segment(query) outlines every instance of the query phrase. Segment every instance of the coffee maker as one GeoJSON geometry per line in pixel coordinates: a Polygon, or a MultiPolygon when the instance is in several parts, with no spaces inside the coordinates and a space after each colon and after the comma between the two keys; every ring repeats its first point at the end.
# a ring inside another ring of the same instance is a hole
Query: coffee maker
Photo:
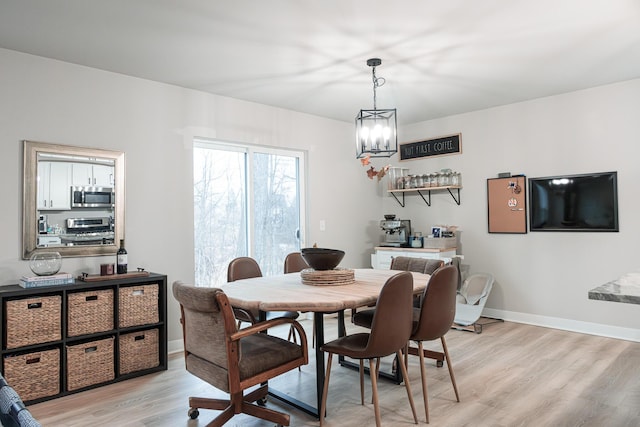
{"type": "Polygon", "coordinates": [[[384,239],[380,246],[395,247],[409,247],[409,237],[411,233],[411,229],[410,220],[405,220],[395,219],[395,215],[385,215],[385,219],[380,221],[380,226],[384,233],[384,239]]]}

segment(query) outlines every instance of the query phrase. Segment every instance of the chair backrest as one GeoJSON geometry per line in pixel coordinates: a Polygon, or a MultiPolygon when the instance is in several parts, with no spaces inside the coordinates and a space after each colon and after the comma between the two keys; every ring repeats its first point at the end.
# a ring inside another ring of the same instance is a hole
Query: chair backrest
{"type": "Polygon", "coordinates": [[[186,366],[188,371],[210,383],[216,387],[225,391],[229,391],[229,381],[228,376],[229,362],[226,336],[236,332],[236,326],[231,307],[223,291],[217,288],[196,287],[175,281],[172,288],[174,297],[180,303],[186,366]],[[202,378],[202,373],[207,370],[207,378],[202,378]],[[203,369],[204,364],[207,368],[203,369]]]}
{"type": "Polygon", "coordinates": [[[408,342],[412,327],[413,278],[412,274],[408,272],[402,272],[391,277],[387,280],[380,293],[377,301],[374,315],[372,321],[370,335],[365,352],[374,357],[382,357],[394,353],[408,342]]]}
{"type": "Polygon", "coordinates": [[[300,252],[294,252],[288,254],[285,259],[284,264],[284,273],[290,273],[299,272],[305,269],[309,268],[309,266],[302,256],[300,252]]]}
{"type": "Polygon", "coordinates": [[[455,316],[457,284],[458,278],[458,271],[456,267],[451,265],[447,265],[435,271],[431,277],[425,290],[422,297],[422,306],[418,309],[419,313],[418,319],[414,319],[414,330],[411,336],[411,340],[422,341],[427,341],[439,338],[448,332],[453,322],[455,316]]]}
{"type": "Polygon", "coordinates": [[[238,280],[257,277],[262,277],[262,272],[257,262],[253,258],[247,257],[239,257],[234,259],[229,263],[228,268],[227,281],[232,282],[238,280]]]}
{"type": "Polygon", "coordinates": [[[460,289],[460,292],[465,299],[467,304],[474,305],[484,304],[492,288],[494,281],[494,277],[488,273],[474,273],[465,280],[460,289]]]}
{"type": "Polygon", "coordinates": [[[439,259],[431,259],[399,256],[392,259],[390,269],[393,270],[410,271],[428,274],[432,274],[437,269],[444,265],[444,261],[439,259]]]}

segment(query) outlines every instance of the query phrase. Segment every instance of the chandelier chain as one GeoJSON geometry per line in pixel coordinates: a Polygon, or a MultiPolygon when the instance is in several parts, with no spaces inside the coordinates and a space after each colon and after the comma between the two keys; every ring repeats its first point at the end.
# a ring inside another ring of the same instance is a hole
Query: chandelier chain
{"type": "Polygon", "coordinates": [[[377,98],[376,89],[384,85],[386,81],[383,77],[376,77],[376,73],[375,71],[376,67],[375,64],[372,68],[373,91],[373,109],[375,110],[377,109],[376,104],[377,106],[377,98]]]}

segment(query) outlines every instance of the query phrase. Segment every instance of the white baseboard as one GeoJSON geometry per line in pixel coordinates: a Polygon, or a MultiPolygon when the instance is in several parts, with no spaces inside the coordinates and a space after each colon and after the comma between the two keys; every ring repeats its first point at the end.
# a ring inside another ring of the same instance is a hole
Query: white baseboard
{"type": "Polygon", "coordinates": [[[636,329],[616,326],[551,317],[486,308],[483,311],[483,315],[489,317],[502,319],[507,321],[557,329],[587,334],[607,337],[637,342],[640,342],[640,330],[636,329]]]}
{"type": "Polygon", "coordinates": [[[179,340],[174,340],[168,341],[168,353],[171,354],[181,352],[185,351],[184,350],[183,340],[181,339],[177,339],[179,340]]]}
{"type": "MultiPolygon", "coordinates": [[[[563,330],[624,340],[636,342],[640,342],[640,330],[636,329],[573,320],[508,311],[486,308],[482,311],[484,316],[501,319],[507,321],[563,330]]],[[[184,351],[182,339],[168,341],[168,353],[170,354],[184,351]]],[[[307,319],[313,319],[312,313],[304,313],[307,319]]],[[[345,315],[350,317],[350,310],[346,310],[345,315]]],[[[333,314],[334,318],[338,315],[333,314]]]]}

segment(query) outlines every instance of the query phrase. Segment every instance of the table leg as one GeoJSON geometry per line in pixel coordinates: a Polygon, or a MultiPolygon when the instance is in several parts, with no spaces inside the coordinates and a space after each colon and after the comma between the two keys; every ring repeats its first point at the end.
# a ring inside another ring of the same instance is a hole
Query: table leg
{"type": "Polygon", "coordinates": [[[316,407],[314,407],[275,390],[269,390],[269,394],[319,419],[319,414],[321,403],[325,377],[324,354],[321,348],[324,343],[324,313],[318,312],[314,312],[314,324],[316,340],[315,350],[316,364],[316,407]]]}

